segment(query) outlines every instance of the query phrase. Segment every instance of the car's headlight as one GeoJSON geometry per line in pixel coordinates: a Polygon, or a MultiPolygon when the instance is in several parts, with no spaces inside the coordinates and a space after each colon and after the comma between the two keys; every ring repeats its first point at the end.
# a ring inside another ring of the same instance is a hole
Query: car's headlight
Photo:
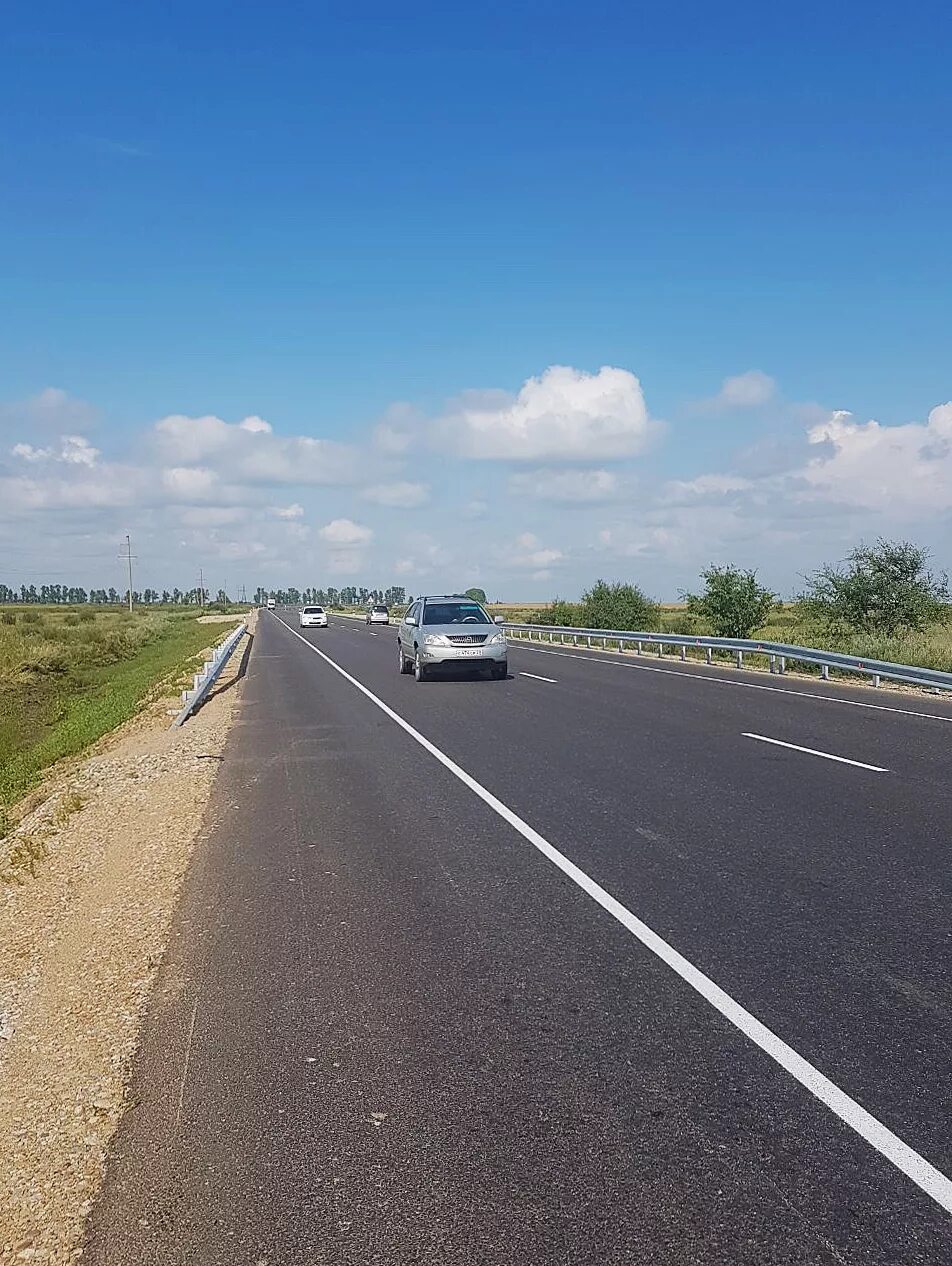
{"type": "Polygon", "coordinates": [[[487,644],[497,644],[504,643],[506,639],[504,632],[496,632],[488,637],[487,644]]]}
{"type": "Polygon", "coordinates": [[[449,644],[445,635],[430,634],[425,636],[423,640],[425,645],[437,645],[444,646],[449,644]]]}

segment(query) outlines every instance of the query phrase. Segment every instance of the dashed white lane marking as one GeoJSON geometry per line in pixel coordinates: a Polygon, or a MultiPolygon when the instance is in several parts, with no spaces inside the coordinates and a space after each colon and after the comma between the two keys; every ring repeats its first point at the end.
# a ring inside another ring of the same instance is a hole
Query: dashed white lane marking
{"type": "Polygon", "coordinates": [[[714,1008],[723,1017],[947,1212],[952,1213],[952,1181],[793,1049],[607,891],[355,677],[277,617],[287,630],[377,707],[567,877],[714,1008]]]}
{"type": "Polygon", "coordinates": [[[742,736],[751,739],[844,764],[853,766],[875,772],[890,772],[885,768],[803,746],[786,742],[758,734],[744,732],[742,736]]]}
{"type": "Polygon", "coordinates": [[[610,653],[603,658],[595,655],[579,655],[564,651],[547,650],[541,647],[528,645],[524,642],[517,640],[509,642],[510,649],[521,649],[544,655],[573,659],[596,665],[622,666],[628,669],[662,674],[686,679],[706,681],[733,687],[776,693],[835,704],[933,720],[952,724],[952,715],[935,714],[841,698],[810,692],[743,681],[738,681],[694,671],[690,669],[682,670],[663,668],[635,662],[610,653]]]}
{"type": "Polygon", "coordinates": [[[558,684],[556,680],[548,677],[526,672],[520,672],[519,675],[522,676],[532,678],[532,679],[553,684],[558,684]]]}

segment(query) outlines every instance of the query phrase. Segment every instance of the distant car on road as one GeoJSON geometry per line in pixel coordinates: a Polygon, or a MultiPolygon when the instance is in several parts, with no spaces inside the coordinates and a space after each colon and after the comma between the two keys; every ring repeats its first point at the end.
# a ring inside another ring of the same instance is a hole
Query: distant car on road
{"type": "Polygon", "coordinates": [[[373,624],[389,625],[389,612],[387,606],[380,604],[375,604],[367,608],[365,616],[365,621],[368,625],[373,624]]]}
{"type": "Polygon", "coordinates": [[[267,609],[274,610],[276,606],[275,598],[271,597],[267,599],[267,609]]]}
{"type": "Polygon", "coordinates": [[[508,677],[508,647],[505,633],[496,627],[503,617],[493,620],[480,603],[461,595],[419,597],[410,607],[401,621],[398,636],[398,660],[400,674],[412,672],[418,682],[426,681],[436,669],[452,667],[482,670],[498,680],[508,677]]]}
{"type": "Polygon", "coordinates": [[[328,627],[328,618],[325,610],[322,606],[316,605],[308,605],[300,609],[299,616],[299,627],[303,628],[308,627],[328,627]]]}

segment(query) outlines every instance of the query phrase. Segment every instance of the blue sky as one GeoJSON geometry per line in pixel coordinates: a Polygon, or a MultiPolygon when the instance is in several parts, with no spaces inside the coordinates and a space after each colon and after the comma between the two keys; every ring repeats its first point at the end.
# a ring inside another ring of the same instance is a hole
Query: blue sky
{"type": "Polygon", "coordinates": [[[0,569],[103,583],[125,530],[136,539],[143,584],[178,584],[198,566],[234,585],[406,582],[411,591],[476,582],[509,599],[572,595],[598,574],[637,579],[660,597],[673,597],[710,560],[747,564],[785,593],[803,571],[876,533],[912,535],[952,562],[952,421],[941,408],[952,396],[952,79],[947,72],[952,23],[946,6],[526,4],[464,5],[13,4],[0,61],[4,198],[0,202],[0,569]],[[597,377],[603,366],[627,372],[632,381],[597,377]]]}

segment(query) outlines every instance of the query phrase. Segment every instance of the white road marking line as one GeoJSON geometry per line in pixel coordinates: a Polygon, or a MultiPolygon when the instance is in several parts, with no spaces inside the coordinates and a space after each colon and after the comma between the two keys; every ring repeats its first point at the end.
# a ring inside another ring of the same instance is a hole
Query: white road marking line
{"type": "Polygon", "coordinates": [[[952,1214],[952,1181],[800,1055],[589,876],[362,683],[279,619],[283,626],[369,700],[628,931],[745,1036],[946,1211],[952,1214]]]}
{"type": "Polygon", "coordinates": [[[849,765],[876,772],[890,772],[886,768],[873,765],[807,747],[794,744],[757,734],[744,732],[742,736],[751,739],[819,757],[836,762],[849,765]]]}
{"type": "Polygon", "coordinates": [[[526,672],[520,672],[519,675],[522,676],[532,678],[536,680],[554,684],[558,684],[556,680],[548,677],[526,672]]]}
{"type": "Polygon", "coordinates": [[[609,654],[604,658],[592,655],[580,655],[562,651],[552,651],[536,646],[531,646],[519,641],[509,641],[510,648],[527,650],[546,655],[573,659],[592,664],[624,667],[629,669],[704,681],[736,687],[782,694],[842,705],[952,723],[952,715],[947,716],[829,696],[816,693],[723,678],[693,671],[664,668],[638,663],[609,654]]]}
{"type": "Polygon", "coordinates": [[[370,636],[377,636],[377,633],[370,631],[370,636]]]}

